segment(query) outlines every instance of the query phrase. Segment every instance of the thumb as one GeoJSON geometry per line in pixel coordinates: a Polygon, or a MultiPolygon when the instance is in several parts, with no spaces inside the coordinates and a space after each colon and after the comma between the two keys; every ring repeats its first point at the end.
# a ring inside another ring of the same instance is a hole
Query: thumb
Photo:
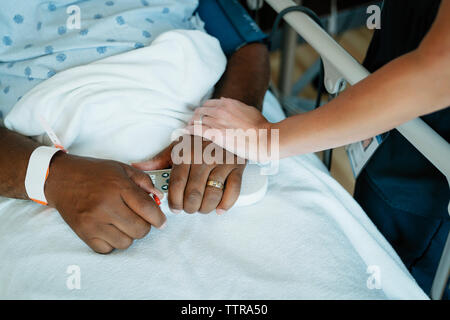
{"type": "Polygon", "coordinates": [[[148,193],[150,193],[154,194],[160,198],[164,198],[164,194],[154,186],[151,179],[148,175],[141,171],[135,168],[129,167],[125,167],[127,173],[130,178],[135,184],[148,193]]]}
{"type": "Polygon", "coordinates": [[[170,168],[172,165],[171,157],[172,143],[171,145],[152,158],[142,162],[134,163],[130,164],[135,168],[146,171],[163,169],[170,168]]]}

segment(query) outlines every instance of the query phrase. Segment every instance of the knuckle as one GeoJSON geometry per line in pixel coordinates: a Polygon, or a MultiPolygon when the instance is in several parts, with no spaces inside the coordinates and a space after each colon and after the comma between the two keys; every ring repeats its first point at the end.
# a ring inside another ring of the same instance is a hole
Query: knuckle
{"type": "Polygon", "coordinates": [[[202,192],[201,192],[197,189],[192,189],[186,192],[186,194],[185,201],[189,203],[196,202],[200,201],[201,200],[203,196],[202,192]]]}
{"type": "Polygon", "coordinates": [[[94,247],[96,248],[92,248],[96,253],[103,254],[108,254],[112,252],[113,250],[113,248],[99,247],[101,248],[97,247],[94,247]]]}
{"type": "Polygon", "coordinates": [[[152,211],[152,207],[150,197],[147,201],[147,199],[140,199],[140,201],[137,201],[135,207],[136,210],[134,211],[146,213],[152,211]]]}
{"type": "Polygon", "coordinates": [[[94,225],[96,224],[94,220],[89,214],[85,213],[82,213],[78,220],[78,226],[80,230],[85,233],[88,232],[93,229],[94,225]]]}
{"type": "Polygon", "coordinates": [[[131,174],[130,176],[132,179],[133,180],[140,182],[142,182],[146,180],[146,176],[143,172],[136,170],[133,167],[133,170],[131,170],[131,174]]]}
{"type": "Polygon", "coordinates": [[[196,209],[192,206],[185,206],[184,211],[185,212],[189,214],[192,214],[196,212],[198,210],[196,209]]]}
{"type": "Polygon", "coordinates": [[[208,190],[209,191],[205,192],[204,201],[210,203],[216,204],[221,200],[222,196],[222,191],[218,189],[214,188],[216,189],[208,190]]]}
{"type": "Polygon", "coordinates": [[[105,244],[104,242],[94,238],[87,242],[87,243],[91,249],[97,253],[102,254],[108,254],[112,252],[114,248],[113,248],[110,246],[105,244]]]}
{"type": "Polygon", "coordinates": [[[174,201],[169,199],[169,207],[170,209],[179,210],[183,210],[183,205],[174,201]]]}
{"type": "Polygon", "coordinates": [[[194,213],[198,211],[200,207],[202,198],[203,196],[201,192],[197,190],[192,190],[188,192],[187,192],[184,199],[184,211],[188,213],[194,213]]]}
{"type": "Polygon", "coordinates": [[[138,172],[137,174],[138,180],[140,180],[145,183],[147,183],[151,185],[152,185],[152,181],[150,177],[148,176],[150,175],[148,175],[143,172],[138,172]]]}
{"type": "Polygon", "coordinates": [[[224,102],[223,107],[227,109],[232,108],[234,108],[236,105],[234,100],[230,99],[225,99],[224,102]]]}
{"type": "Polygon", "coordinates": [[[123,236],[118,239],[117,248],[117,249],[121,249],[121,250],[129,248],[132,245],[133,241],[132,239],[128,237],[123,236]]]}
{"type": "Polygon", "coordinates": [[[185,182],[183,178],[178,177],[174,176],[175,177],[171,177],[170,182],[171,183],[169,183],[172,188],[175,187],[175,188],[182,187],[183,187],[185,182]]]}
{"type": "Polygon", "coordinates": [[[217,108],[216,113],[218,117],[223,117],[227,115],[227,109],[223,106],[221,106],[217,108]]]}
{"type": "Polygon", "coordinates": [[[211,213],[214,209],[212,206],[202,206],[199,210],[200,213],[205,214],[211,213]]]}
{"type": "Polygon", "coordinates": [[[152,225],[149,224],[145,225],[141,225],[138,230],[136,230],[135,234],[135,238],[137,239],[141,239],[143,238],[150,232],[151,226],[152,225]]]}
{"type": "Polygon", "coordinates": [[[109,179],[104,181],[105,182],[105,186],[112,192],[114,192],[116,193],[121,190],[129,188],[129,182],[122,177],[120,176],[113,176],[109,179]]]}

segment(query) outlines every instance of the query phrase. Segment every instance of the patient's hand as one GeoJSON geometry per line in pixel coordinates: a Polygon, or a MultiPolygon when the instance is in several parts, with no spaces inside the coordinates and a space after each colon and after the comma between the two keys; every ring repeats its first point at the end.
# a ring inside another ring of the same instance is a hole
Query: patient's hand
{"type": "Polygon", "coordinates": [[[245,161],[240,159],[242,164],[238,164],[238,157],[214,145],[217,149],[223,151],[223,163],[225,162],[226,157],[233,160],[230,164],[216,164],[218,163],[206,164],[203,158],[201,164],[182,163],[183,164],[173,164],[171,157],[171,152],[173,148],[181,143],[188,141],[190,146],[191,159],[194,160],[194,139],[197,139],[202,149],[213,147],[212,141],[201,141],[202,137],[186,136],[183,138],[191,140],[178,141],[173,143],[152,159],[144,162],[133,164],[133,166],[142,170],[154,170],[172,167],[171,177],[169,184],[168,200],[170,209],[175,213],[179,213],[183,210],[188,213],[193,213],[197,212],[208,213],[215,209],[218,214],[222,214],[231,208],[236,201],[240,193],[242,175],[245,168],[245,161]],[[219,181],[225,185],[223,190],[207,185],[207,180],[212,180],[219,181]]]}
{"type": "Polygon", "coordinates": [[[155,193],[162,195],[153,186],[149,176],[140,171],[120,162],[73,156],[60,152],[55,155],[52,161],[49,175],[45,187],[45,192],[49,205],[57,209],[63,218],[81,239],[97,253],[110,253],[114,248],[121,249],[126,249],[132,244],[133,240],[143,238],[150,230],[151,225],[161,229],[167,219],[148,193],[155,193]]]}

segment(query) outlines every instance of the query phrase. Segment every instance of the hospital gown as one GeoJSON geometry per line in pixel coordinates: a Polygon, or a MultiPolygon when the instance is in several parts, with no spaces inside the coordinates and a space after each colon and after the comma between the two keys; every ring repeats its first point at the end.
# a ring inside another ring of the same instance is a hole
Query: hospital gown
{"type": "Polygon", "coordinates": [[[55,0],[51,1],[39,0],[2,0],[0,14],[0,126],[4,117],[21,97],[33,87],[56,73],[78,65],[86,64],[102,58],[149,45],[160,34],[171,29],[203,29],[203,23],[195,13],[199,0],[131,0],[127,1],[111,0],[55,0]],[[71,15],[77,12],[67,10],[72,4],[80,8],[80,29],[71,29],[71,15]]]}

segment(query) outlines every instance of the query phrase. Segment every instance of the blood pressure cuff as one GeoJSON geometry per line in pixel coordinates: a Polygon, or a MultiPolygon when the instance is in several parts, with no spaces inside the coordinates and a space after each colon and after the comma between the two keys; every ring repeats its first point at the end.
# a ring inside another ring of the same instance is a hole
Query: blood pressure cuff
{"type": "Polygon", "coordinates": [[[227,56],[231,56],[236,51],[244,45],[252,43],[266,43],[267,35],[263,33],[247,12],[239,2],[238,0],[200,0],[197,11],[201,18],[205,23],[205,28],[208,33],[218,39],[224,52],[227,56]]]}

